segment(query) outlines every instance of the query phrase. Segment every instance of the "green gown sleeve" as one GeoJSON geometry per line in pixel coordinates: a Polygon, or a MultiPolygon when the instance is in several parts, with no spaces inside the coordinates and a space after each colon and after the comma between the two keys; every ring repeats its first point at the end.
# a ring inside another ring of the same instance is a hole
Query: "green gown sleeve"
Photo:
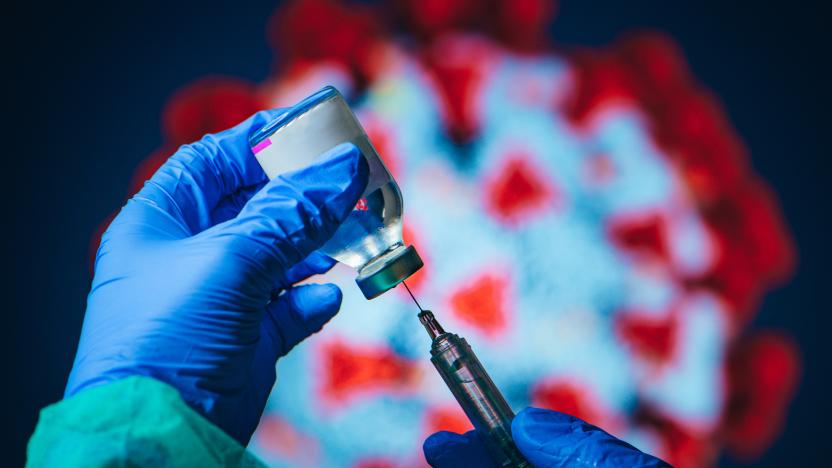
{"type": "Polygon", "coordinates": [[[120,467],[139,466],[260,467],[264,465],[236,441],[191,408],[182,400],[177,390],[161,382],[148,377],[134,376],[82,391],[77,395],[42,409],[37,426],[29,442],[27,452],[27,467],[120,467]]]}

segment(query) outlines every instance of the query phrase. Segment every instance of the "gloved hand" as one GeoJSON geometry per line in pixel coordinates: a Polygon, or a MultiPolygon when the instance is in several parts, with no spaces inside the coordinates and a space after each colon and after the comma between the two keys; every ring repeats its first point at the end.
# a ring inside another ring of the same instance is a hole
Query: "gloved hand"
{"type": "MultiPolygon", "coordinates": [[[[516,415],[512,423],[512,436],[517,447],[527,460],[536,467],[648,467],[666,467],[670,465],[633,447],[598,428],[572,416],[554,411],[534,408],[527,408],[516,415]]],[[[428,463],[435,468],[468,466],[487,467],[496,467],[475,431],[470,431],[463,435],[444,431],[431,435],[425,442],[423,448],[428,463]]]]}
{"type": "Polygon", "coordinates": [[[311,275],[328,270],[335,262],[314,252],[328,240],[355,205],[367,183],[368,165],[356,147],[347,143],[332,149],[318,164],[268,181],[249,148],[247,137],[281,112],[264,111],[231,129],[180,148],[126,204],[104,234],[96,256],[95,271],[78,351],[65,394],[66,398],[88,387],[133,375],[149,376],[178,388],[184,400],[245,446],[258,422],[275,379],[275,361],[308,336],[317,331],[340,309],[341,292],[334,284],[291,286],[311,275]]]}

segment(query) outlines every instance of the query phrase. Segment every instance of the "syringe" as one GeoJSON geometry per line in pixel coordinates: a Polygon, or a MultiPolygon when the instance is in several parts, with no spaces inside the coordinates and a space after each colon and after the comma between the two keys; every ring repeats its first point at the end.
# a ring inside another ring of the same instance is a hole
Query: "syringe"
{"type": "Polygon", "coordinates": [[[423,310],[405,284],[408,291],[420,310],[418,317],[428,333],[432,341],[430,352],[432,362],[471,422],[497,466],[504,467],[528,467],[532,466],[523,456],[514,444],[511,433],[511,424],[514,414],[507,402],[490,377],[465,339],[455,334],[446,332],[429,310],[423,310]]]}

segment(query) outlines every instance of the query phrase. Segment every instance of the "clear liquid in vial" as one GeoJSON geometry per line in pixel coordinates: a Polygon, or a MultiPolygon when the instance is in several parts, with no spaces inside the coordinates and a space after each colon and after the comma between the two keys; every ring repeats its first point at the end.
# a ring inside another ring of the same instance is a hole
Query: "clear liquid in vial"
{"type": "Polygon", "coordinates": [[[402,246],[402,206],[399,187],[391,180],[362,198],[333,236],[320,250],[322,252],[340,262],[355,268],[361,268],[371,260],[402,246]]]}
{"type": "Polygon", "coordinates": [[[270,178],[308,166],[337,145],[347,142],[355,144],[366,159],[369,171],[366,192],[332,237],[319,251],[359,271],[355,281],[367,299],[371,299],[394,287],[424,265],[415,248],[402,244],[402,205],[401,192],[358,121],[338,91],[331,87],[326,87],[301,102],[259,130],[250,140],[254,154],[266,174],[270,178]]]}

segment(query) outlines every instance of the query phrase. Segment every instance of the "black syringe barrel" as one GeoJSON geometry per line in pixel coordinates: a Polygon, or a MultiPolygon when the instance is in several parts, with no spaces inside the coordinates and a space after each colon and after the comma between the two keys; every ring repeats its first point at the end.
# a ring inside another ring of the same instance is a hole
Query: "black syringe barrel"
{"type": "Polygon", "coordinates": [[[431,357],[432,362],[471,422],[496,464],[501,467],[528,467],[532,466],[522,455],[514,444],[511,433],[511,422],[515,415],[465,339],[455,334],[444,332],[428,310],[429,318],[420,314],[420,318],[432,336],[431,357]],[[436,329],[432,330],[425,322],[431,322],[435,324],[436,329]]]}

